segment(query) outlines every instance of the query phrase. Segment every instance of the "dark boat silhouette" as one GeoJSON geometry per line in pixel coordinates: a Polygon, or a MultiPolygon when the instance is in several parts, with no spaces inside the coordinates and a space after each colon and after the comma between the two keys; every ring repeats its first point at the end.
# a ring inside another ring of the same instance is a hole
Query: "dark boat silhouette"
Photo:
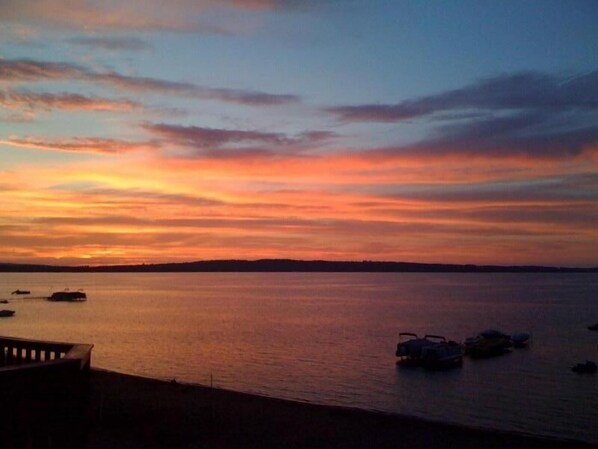
{"type": "Polygon", "coordinates": [[[530,345],[531,339],[531,334],[523,332],[519,332],[521,333],[515,333],[510,336],[511,343],[513,347],[518,348],[522,348],[528,346],[529,343],[530,345]]]}
{"type": "Polygon", "coordinates": [[[85,292],[79,291],[72,291],[64,290],[66,291],[54,292],[50,297],[46,298],[50,301],[54,301],[57,302],[61,301],[66,302],[77,302],[86,301],[87,297],[85,292]]]}
{"type": "Polygon", "coordinates": [[[0,310],[0,317],[12,317],[15,313],[15,311],[14,310],[2,309],[4,310],[0,310]]]}
{"type": "Polygon", "coordinates": [[[465,340],[465,353],[473,358],[485,358],[497,356],[508,353],[511,346],[512,348],[511,336],[497,330],[490,329],[481,332],[475,337],[470,337],[465,340]]]}
{"type": "Polygon", "coordinates": [[[27,295],[31,293],[29,290],[22,290],[18,289],[10,293],[13,295],[27,295]]]}
{"type": "Polygon", "coordinates": [[[445,369],[460,366],[462,362],[463,350],[460,344],[453,341],[448,341],[442,336],[426,334],[422,339],[415,334],[409,332],[399,333],[399,343],[397,344],[396,355],[399,359],[396,364],[403,366],[422,366],[429,369],[445,369]]]}
{"type": "Polygon", "coordinates": [[[588,360],[587,362],[577,364],[571,368],[572,371],[580,374],[587,373],[591,374],[596,372],[598,369],[598,367],[596,363],[588,360]]]}

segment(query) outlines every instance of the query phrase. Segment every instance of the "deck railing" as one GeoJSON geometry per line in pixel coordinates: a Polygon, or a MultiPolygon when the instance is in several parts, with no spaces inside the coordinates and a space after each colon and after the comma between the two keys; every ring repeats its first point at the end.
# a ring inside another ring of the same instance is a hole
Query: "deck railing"
{"type": "Polygon", "coordinates": [[[3,371],[11,371],[16,368],[32,368],[62,364],[78,364],[81,371],[88,371],[90,367],[91,359],[92,344],[77,344],[57,342],[40,341],[9,337],[0,337],[0,377],[3,371]]]}
{"type": "Polygon", "coordinates": [[[30,340],[10,337],[0,337],[0,436],[0,447],[46,449],[52,448],[77,449],[85,447],[87,406],[92,345],[30,340]]]}
{"type": "Polygon", "coordinates": [[[43,384],[52,384],[54,388],[60,389],[61,385],[75,384],[79,383],[86,378],[91,366],[91,352],[94,345],[88,344],[78,344],[32,340],[9,337],[0,337],[0,390],[11,390],[13,384],[18,389],[39,387],[43,384]],[[36,383],[37,385],[26,385],[27,380],[36,383]]]}

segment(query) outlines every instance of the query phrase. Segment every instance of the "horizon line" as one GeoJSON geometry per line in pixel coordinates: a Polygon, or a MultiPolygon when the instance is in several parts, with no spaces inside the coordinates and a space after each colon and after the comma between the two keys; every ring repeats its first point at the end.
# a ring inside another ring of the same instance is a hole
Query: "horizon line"
{"type": "Polygon", "coordinates": [[[248,268],[261,268],[254,271],[268,271],[275,272],[277,267],[282,271],[302,271],[306,272],[335,271],[330,268],[345,268],[338,271],[386,271],[390,272],[411,271],[455,271],[459,272],[494,271],[542,271],[598,272],[598,266],[590,266],[586,267],[542,265],[477,264],[471,263],[461,264],[436,262],[432,263],[397,261],[353,260],[297,259],[285,258],[262,258],[258,259],[213,259],[178,262],[162,262],[123,264],[93,265],[58,265],[43,263],[0,262],[0,271],[23,271],[29,268],[38,271],[109,271],[113,270],[122,271],[161,271],[160,268],[172,268],[165,271],[233,271],[234,265],[241,271],[253,271],[248,268]],[[205,268],[202,270],[193,270],[192,268],[205,268]]]}

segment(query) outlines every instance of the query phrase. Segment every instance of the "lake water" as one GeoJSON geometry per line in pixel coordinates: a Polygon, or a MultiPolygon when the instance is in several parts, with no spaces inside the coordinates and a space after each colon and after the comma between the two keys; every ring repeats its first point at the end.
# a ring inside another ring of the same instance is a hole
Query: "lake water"
{"type": "Polygon", "coordinates": [[[0,320],[0,335],[39,339],[94,343],[93,366],[139,375],[204,384],[278,397],[413,415],[442,421],[598,442],[598,375],[576,375],[569,366],[587,359],[598,360],[598,334],[585,328],[598,320],[598,274],[465,274],[391,273],[95,273],[0,273],[0,297],[12,300],[2,307],[16,310],[16,316],[0,320]],[[534,345],[494,359],[465,360],[462,368],[441,372],[396,367],[394,354],[399,332],[434,333],[461,341],[488,327],[508,332],[532,332],[534,345]],[[89,299],[84,303],[51,303],[41,299],[14,299],[9,293],[17,288],[31,290],[32,296],[44,296],[66,287],[86,290],[89,299]]]}

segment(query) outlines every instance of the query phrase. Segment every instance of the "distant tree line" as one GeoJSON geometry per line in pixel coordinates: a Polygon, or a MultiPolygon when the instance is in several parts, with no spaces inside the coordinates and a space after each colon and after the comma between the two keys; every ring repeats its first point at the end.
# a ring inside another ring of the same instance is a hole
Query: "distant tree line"
{"type": "Polygon", "coordinates": [[[62,266],[27,264],[0,263],[0,272],[425,272],[470,273],[517,273],[550,272],[593,273],[598,272],[598,267],[584,268],[536,266],[463,265],[451,264],[432,264],[401,262],[373,261],[334,261],[312,260],[274,259],[263,259],[259,260],[213,260],[177,263],[126,265],[82,266],[62,266]]]}

